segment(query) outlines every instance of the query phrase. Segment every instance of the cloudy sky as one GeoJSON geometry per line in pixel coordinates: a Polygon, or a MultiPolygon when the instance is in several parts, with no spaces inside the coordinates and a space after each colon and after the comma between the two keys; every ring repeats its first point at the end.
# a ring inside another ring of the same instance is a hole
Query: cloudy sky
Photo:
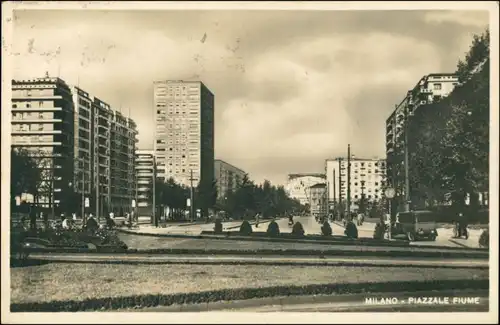
{"type": "Polygon", "coordinates": [[[259,182],[266,178],[275,183],[284,183],[287,173],[324,171],[324,158],[346,155],[347,143],[351,143],[353,153],[359,157],[385,156],[385,121],[394,107],[424,74],[455,71],[456,64],[468,49],[474,33],[481,33],[488,26],[488,12],[472,11],[113,11],[24,11],[16,10],[14,16],[14,26],[12,51],[14,55],[13,78],[29,78],[42,76],[47,71],[81,87],[135,119],[138,123],[140,148],[152,148],[152,84],[157,79],[200,79],[213,91],[216,103],[215,147],[216,157],[227,161],[247,171],[251,178],[259,182]]]}

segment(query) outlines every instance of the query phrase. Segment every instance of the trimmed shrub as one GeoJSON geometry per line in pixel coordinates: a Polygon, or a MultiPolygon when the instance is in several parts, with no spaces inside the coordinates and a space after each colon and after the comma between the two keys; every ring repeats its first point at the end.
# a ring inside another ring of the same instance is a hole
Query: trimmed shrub
{"type": "Polygon", "coordinates": [[[252,226],[250,224],[246,219],[241,225],[239,231],[240,234],[243,235],[247,235],[247,236],[252,234],[253,230],[252,231],[252,226]]]}
{"type": "Polygon", "coordinates": [[[385,231],[385,226],[383,223],[379,222],[378,222],[375,227],[373,237],[375,239],[384,239],[385,231]]]}
{"type": "Polygon", "coordinates": [[[346,228],[344,234],[349,238],[357,239],[358,237],[358,231],[356,226],[354,222],[350,221],[349,221],[346,226],[346,228]]]}
{"type": "Polygon", "coordinates": [[[220,218],[218,218],[215,220],[214,231],[215,233],[219,234],[223,232],[223,228],[222,221],[220,218]]]}
{"type": "Polygon", "coordinates": [[[333,233],[332,229],[330,225],[326,220],[321,227],[322,235],[325,236],[331,236],[333,233]]]}
{"type": "Polygon", "coordinates": [[[275,237],[279,236],[280,232],[280,230],[278,224],[274,220],[270,222],[267,228],[267,232],[266,230],[267,235],[271,237],[275,237]]]}
{"type": "Polygon", "coordinates": [[[293,226],[292,231],[293,232],[291,232],[293,236],[303,237],[305,234],[304,228],[300,222],[296,222],[293,226]]]}
{"type": "Polygon", "coordinates": [[[480,236],[479,241],[479,246],[483,248],[489,248],[489,229],[485,229],[480,236]]]}

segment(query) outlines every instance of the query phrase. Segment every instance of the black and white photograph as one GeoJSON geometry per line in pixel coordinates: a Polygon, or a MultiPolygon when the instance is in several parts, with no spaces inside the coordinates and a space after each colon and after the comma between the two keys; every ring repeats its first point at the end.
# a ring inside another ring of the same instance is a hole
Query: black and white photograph
{"type": "Polygon", "coordinates": [[[2,9],[2,323],[96,322],[145,323],[360,323],[414,322],[498,323],[498,72],[499,5],[497,1],[395,2],[313,1],[292,2],[90,1],[5,1],[2,9]]]}

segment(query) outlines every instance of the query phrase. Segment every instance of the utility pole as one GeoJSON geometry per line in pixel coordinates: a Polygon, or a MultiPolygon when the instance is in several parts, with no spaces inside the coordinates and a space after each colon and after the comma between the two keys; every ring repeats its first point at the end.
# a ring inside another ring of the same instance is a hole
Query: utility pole
{"type": "Polygon", "coordinates": [[[86,219],[85,218],[85,160],[83,159],[82,158],[83,162],[81,171],[82,173],[82,191],[81,195],[82,215],[82,220],[86,219]]]}
{"type": "Polygon", "coordinates": [[[350,219],[350,215],[351,195],[350,188],[351,178],[351,162],[350,164],[351,157],[350,148],[350,144],[348,144],[347,159],[347,217],[349,221],[350,219]]]}
{"type": "Polygon", "coordinates": [[[334,206],[338,205],[337,204],[336,197],[336,176],[335,169],[333,169],[333,198],[334,206]]]}
{"type": "Polygon", "coordinates": [[[52,218],[55,219],[55,202],[54,183],[55,178],[54,175],[54,158],[52,158],[51,171],[51,177],[50,184],[51,184],[50,188],[51,202],[52,218]]]}
{"type": "Polygon", "coordinates": [[[361,202],[360,206],[361,205],[359,209],[360,209],[362,213],[364,213],[365,207],[365,196],[364,192],[365,186],[365,181],[363,180],[360,181],[361,185],[361,202]]]}
{"type": "Polygon", "coordinates": [[[156,217],[156,164],[155,155],[153,152],[153,167],[152,186],[152,215],[153,221],[155,226],[158,226],[158,223],[156,217]]]}
{"type": "Polygon", "coordinates": [[[100,223],[100,184],[99,159],[99,152],[98,150],[97,159],[97,174],[96,193],[96,216],[98,220],[98,223],[100,223]]]}
{"type": "Polygon", "coordinates": [[[338,162],[339,172],[338,178],[339,190],[339,206],[342,210],[341,212],[339,208],[339,218],[341,218],[344,214],[344,208],[342,202],[343,199],[342,194],[342,165],[341,167],[342,158],[337,158],[338,162]]]}
{"type": "Polygon", "coordinates": [[[191,168],[190,173],[190,199],[191,203],[190,210],[190,217],[192,223],[194,219],[194,199],[193,180],[194,180],[193,175],[193,171],[191,168]]]}
{"type": "Polygon", "coordinates": [[[407,105],[405,105],[404,128],[404,161],[405,183],[405,193],[404,197],[405,201],[404,205],[405,211],[406,212],[410,211],[410,198],[409,171],[409,158],[408,131],[408,121],[409,123],[408,109],[407,105]]]}

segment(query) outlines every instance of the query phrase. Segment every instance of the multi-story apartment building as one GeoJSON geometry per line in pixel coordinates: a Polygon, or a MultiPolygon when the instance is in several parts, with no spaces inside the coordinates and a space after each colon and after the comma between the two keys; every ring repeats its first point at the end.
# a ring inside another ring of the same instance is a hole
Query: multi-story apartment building
{"type": "Polygon", "coordinates": [[[55,204],[54,212],[73,210],[78,213],[87,200],[90,204],[86,212],[101,216],[110,211],[130,211],[132,201],[135,197],[135,148],[137,140],[137,127],[133,121],[112,110],[108,104],[77,87],[67,85],[62,79],[46,77],[37,79],[12,81],[12,147],[27,149],[40,157],[39,161],[44,180],[40,184],[36,199],[41,207],[51,207],[52,197],[55,204]],[[112,174],[121,176],[112,183],[112,174]],[[67,201],[71,206],[60,206],[67,201]],[[72,194],[79,194],[77,198],[72,194]]]}
{"type": "MultiPolygon", "coordinates": [[[[351,202],[355,203],[363,196],[369,201],[379,201],[383,196],[383,191],[386,181],[386,165],[385,160],[375,158],[371,159],[359,158],[352,157],[350,162],[351,166],[350,188],[351,202]]],[[[325,169],[328,188],[329,203],[336,203],[347,200],[347,158],[339,157],[334,159],[327,159],[325,162],[325,169]]]]}
{"type": "Polygon", "coordinates": [[[302,205],[310,204],[310,190],[311,186],[318,184],[326,184],[326,178],[325,174],[317,173],[300,173],[296,174],[289,174],[285,190],[291,198],[299,200],[302,205]]]}
{"type": "Polygon", "coordinates": [[[93,175],[92,184],[95,191],[95,204],[98,217],[110,212],[112,202],[114,205],[117,201],[111,199],[111,152],[110,148],[111,134],[111,117],[113,112],[108,104],[94,96],[92,104],[92,118],[93,140],[91,144],[91,158],[93,162],[93,175]]]}
{"type": "Polygon", "coordinates": [[[153,150],[137,150],[136,153],[135,167],[137,183],[137,204],[139,215],[147,215],[152,213],[152,202],[154,174],[155,163],[155,159],[153,150]]]}
{"type": "Polygon", "coordinates": [[[93,98],[86,92],[77,87],[72,87],[72,91],[74,110],[74,171],[74,188],[77,193],[83,194],[78,205],[84,205],[83,199],[86,197],[90,198],[94,184],[93,172],[92,171],[93,161],[92,157],[93,153],[93,139],[94,135],[93,122],[93,107],[92,109],[93,98]]]}
{"type": "Polygon", "coordinates": [[[124,116],[119,111],[113,111],[110,117],[110,140],[111,144],[110,157],[110,185],[111,189],[110,194],[111,200],[110,209],[115,212],[123,213],[132,211],[132,200],[136,199],[136,194],[135,156],[137,137],[137,127],[134,121],[124,116]]]}
{"type": "Polygon", "coordinates": [[[61,205],[68,201],[66,196],[72,192],[73,180],[73,160],[66,157],[73,157],[74,151],[74,107],[70,88],[63,80],[47,76],[43,78],[12,81],[12,149],[24,148],[31,154],[37,156],[38,165],[42,172],[42,180],[37,186],[37,193],[33,193],[36,204],[41,207],[52,208],[57,214],[61,205]]]}
{"type": "Polygon", "coordinates": [[[194,187],[200,183],[204,186],[210,186],[214,179],[214,96],[206,86],[200,81],[155,81],[154,86],[155,128],[155,142],[154,153],[158,168],[157,177],[164,180],[172,177],[176,182],[190,187],[192,175],[194,187]]]}
{"type": "MultiPolygon", "coordinates": [[[[405,126],[408,119],[414,114],[417,109],[423,105],[429,104],[449,95],[458,83],[458,78],[455,74],[444,73],[442,74],[430,74],[422,77],[412,90],[408,91],[404,99],[399,103],[386,121],[386,144],[387,166],[387,175],[388,181],[396,190],[399,200],[405,196],[405,174],[404,167],[405,126]]],[[[394,209],[402,209],[404,201],[393,205],[394,209]]],[[[413,141],[411,134],[408,134],[407,141],[413,141]]],[[[412,200],[415,204],[417,200],[412,200]]]]}
{"type": "Polygon", "coordinates": [[[224,198],[226,194],[229,190],[235,191],[238,185],[246,174],[244,171],[220,159],[216,159],[214,162],[214,173],[217,186],[218,200],[224,198]]]}

